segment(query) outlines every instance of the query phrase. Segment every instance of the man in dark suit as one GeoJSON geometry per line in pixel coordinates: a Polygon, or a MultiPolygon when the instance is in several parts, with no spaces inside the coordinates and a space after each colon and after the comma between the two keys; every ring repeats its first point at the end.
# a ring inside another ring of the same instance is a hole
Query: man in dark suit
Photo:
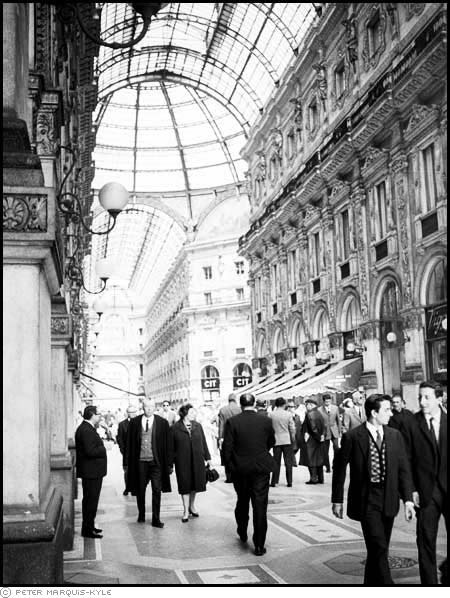
{"type": "Polygon", "coordinates": [[[253,541],[255,548],[254,553],[258,556],[265,554],[266,550],[264,546],[267,532],[267,513],[270,473],[275,469],[275,462],[269,451],[275,444],[275,436],[270,418],[259,416],[255,409],[255,397],[248,392],[240,396],[241,413],[228,419],[225,425],[223,448],[223,457],[232,474],[232,478],[237,497],[237,501],[235,509],[235,517],[237,525],[237,532],[242,542],[247,542],[247,529],[249,518],[249,505],[251,500],[253,512],[253,541]]]}
{"type": "Polygon", "coordinates": [[[136,406],[130,404],[127,408],[127,418],[121,421],[118,425],[117,435],[116,438],[119,449],[122,455],[122,462],[124,474],[124,478],[125,488],[122,495],[128,495],[129,492],[128,487],[128,471],[127,448],[127,435],[128,427],[130,420],[136,416],[138,411],[136,406]]]}
{"type": "Polygon", "coordinates": [[[413,497],[417,515],[417,542],[419,558],[419,566],[421,583],[428,585],[437,585],[436,543],[440,516],[444,515],[445,525],[448,530],[447,459],[447,416],[441,406],[443,391],[442,386],[433,381],[425,381],[419,385],[419,399],[420,411],[414,415],[417,424],[413,431],[410,444],[410,459],[414,488],[413,497]]]}
{"type": "Polygon", "coordinates": [[[83,498],[82,503],[82,524],[81,533],[83,537],[94,538],[102,538],[101,529],[95,527],[95,520],[103,478],[107,472],[107,460],[106,449],[102,440],[96,430],[100,417],[95,406],[91,405],[85,407],[82,422],[78,427],[75,433],[76,457],[76,465],[77,477],[82,479],[83,498]]]}
{"type": "Polygon", "coordinates": [[[392,415],[389,421],[388,425],[402,433],[408,455],[409,453],[409,444],[412,432],[412,429],[416,424],[415,418],[413,413],[405,407],[405,402],[402,396],[398,393],[394,393],[391,400],[392,408],[392,415]]]}
{"type": "Polygon", "coordinates": [[[399,432],[386,426],[392,413],[389,395],[373,394],[365,400],[366,423],[343,435],[340,449],[334,461],[332,485],[332,512],[337,517],[343,519],[343,496],[347,465],[350,464],[350,480],[348,495],[347,515],[352,519],[360,521],[367,550],[364,578],[364,585],[393,585],[388,560],[388,552],[393,523],[399,509],[399,496],[405,502],[405,519],[410,520],[415,517],[412,490],[412,478],[403,439],[399,432]]]}
{"type": "Polygon", "coordinates": [[[225,425],[227,420],[235,415],[240,414],[241,410],[236,401],[236,393],[230,393],[228,399],[228,404],[220,408],[218,415],[218,443],[222,464],[224,466],[225,474],[225,483],[232,483],[231,474],[224,460],[222,448],[224,436],[225,425]]]}
{"type": "Polygon", "coordinates": [[[330,470],[329,452],[330,442],[332,442],[334,457],[339,447],[339,441],[341,434],[341,421],[339,415],[339,410],[337,406],[332,404],[332,399],[330,394],[326,393],[322,395],[323,404],[317,409],[322,416],[325,424],[324,460],[325,458],[324,465],[328,474],[330,470]]]}
{"type": "Polygon", "coordinates": [[[168,464],[171,454],[169,432],[169,425],[166,420],[155,413],[156,406],[154,400],[147,398],[142,401],[143,414],[130,420],[127,435],[128,479],[128,487],[131,494],[136,496],[138,511],[138,523],[145,523],[145,497],[147,485],[151,481],[152,493],[152,527],[163,528],[165,524],[160,521],[161,492],[171,492],[170,476],[173,468],[168,464]]]}

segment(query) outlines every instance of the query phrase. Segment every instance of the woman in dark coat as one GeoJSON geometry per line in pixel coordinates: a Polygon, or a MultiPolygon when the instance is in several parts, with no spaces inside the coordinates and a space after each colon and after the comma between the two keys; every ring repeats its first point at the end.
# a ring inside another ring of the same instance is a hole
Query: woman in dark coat
{"type": "Polygon", "coordinates": [[[310,479],[306,484],[313,484],[324,483],[323,470],[324,460],[324,451],[325,425],[324,420],[317,408],[317,400],[311,397],[305,398],[306,413],[301,430],[300,459],[298,464],[309,467],[310,479]]]}
{"type": "Polygon", "coordinates": [[[202,426],[195,419],[195,409],[188,403],[181,406],[179,410],[180,420],[174,423],[170,430],[172,438],[173,455],[171,461],[175,466],[175,470],[177,481],[178,491],[182,498],[184,511],[182,521],[187,523],[190,513],[194,518],[199,516],[195,509],[195,498],[197,492],[202,492],[206,490],[206,484],[205,461],[209,466],[211,458],[202,426]]]}

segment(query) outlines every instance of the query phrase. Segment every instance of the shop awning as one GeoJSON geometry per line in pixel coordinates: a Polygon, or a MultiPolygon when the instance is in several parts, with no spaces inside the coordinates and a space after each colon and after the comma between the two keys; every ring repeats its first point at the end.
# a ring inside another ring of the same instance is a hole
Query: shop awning
{"type": "MultiPolygon", "coordinates": [[[[319,366],[314,366],[306,371],[292,370],[291,371],[273,375],[251,385],[244,387],[246,392],[250,392],[256,396],[257,398],[263,394],[277,392],[285,387],[295,385],[308,379],[326,369],[329,365],[321,365],[319,366]]],[[[277,396],[282,396],[278,394],[277,396]]]]}
{"type": "Polygon", "coordinates": [[[282,396],[286,399],[291,399],[300,396],[309,396],[326,392],[346,392],[355,390],[358,386],[360,376],[362,372],[362,359],[360,357],[350,360],[346,360],[327,366],[317,366],[304,373],[302,378],[293,380],[289,383],[284,383],[265,392],[252,391],[258,396],[267,400],[275,399],[278,396],[282,396]]]}

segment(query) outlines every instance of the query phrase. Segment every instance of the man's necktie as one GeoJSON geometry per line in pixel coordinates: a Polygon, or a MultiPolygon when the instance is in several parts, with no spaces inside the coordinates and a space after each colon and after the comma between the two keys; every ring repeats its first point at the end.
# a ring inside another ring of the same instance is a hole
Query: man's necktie
{"type": "Polygon", "coordinates": [[[146,422],[146,426],[145,431],[148,432],[149,430],[149,423],[147,418],[146,422]]]}
{"type": "Polygon", "coordinates": [[[439,450],[438,443],[435,432],[434,425],[434,419],[432,416],[430,419],[430,434],[434,445],[437,451],[439,450]]]}
{"type": "Polygon", "coordinates": [[[377,430],[376,439],[376,443],[379,450],[381,450],[382,444],[382,440],[381,435],[379,431],[380,430],[377,430]]]}

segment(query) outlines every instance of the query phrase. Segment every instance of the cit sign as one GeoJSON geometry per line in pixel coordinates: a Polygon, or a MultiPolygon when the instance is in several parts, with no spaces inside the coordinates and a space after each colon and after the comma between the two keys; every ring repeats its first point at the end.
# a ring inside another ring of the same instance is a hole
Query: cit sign
{"type": "Polygon", "coordinates": [[[233,387],[236,388],[241,388],[251,383],[253,377],[249,376],[236,376],[234,377],[233,378],[233,387]]]}
{"type": "Polygon", "coordinates": [[[202,379],[201,380],[201,389],[204,390],[218,390],[220,387],[220,378],[204,378],[202,379]]]}

